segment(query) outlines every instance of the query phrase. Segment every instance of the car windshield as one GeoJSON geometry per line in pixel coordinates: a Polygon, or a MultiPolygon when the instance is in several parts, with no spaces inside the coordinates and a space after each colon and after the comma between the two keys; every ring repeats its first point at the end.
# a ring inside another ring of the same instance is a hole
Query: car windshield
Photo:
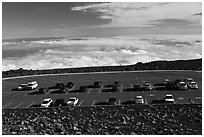
{"type": "Polygon", "coordinates": [[[195,82],[191,82],[192,85],[196,85],[196,83],[195,82]]]}
{"type": "Polygon", "coordinates": [[[172,96],[166,96],[166,99],[172,99],[172,96]]]}
{"type": "Polygon", "coordinates": [[[69,99],[69,101],[74,102],[76,100],[74,99],[69,99]]]}
{"type": "Polygon", "coordinates": [[[137,95],[136,99],[142,99],[142,97],[138,96],[137,95]]]}
{"type": "Polygon", "coordinates": [[[43,101],[43,103],[41,104],[46,104],[50,102],[48,101],[43,101]]]}
{"type": "Polygon", "coordinates": [[[28,84],[28,86],[32,86],[34,84],[28,84]]]}
{"type": "Polygon", "coordinates": [[[185,83],[181,83],[180,85],[185,86],[186,84],[185,83]]]}

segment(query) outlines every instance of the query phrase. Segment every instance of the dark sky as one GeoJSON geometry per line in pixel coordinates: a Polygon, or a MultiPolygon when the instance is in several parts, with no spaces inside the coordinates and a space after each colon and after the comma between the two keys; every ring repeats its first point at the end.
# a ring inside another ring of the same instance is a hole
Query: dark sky
{"type": "MultiPolygon", "coordinates": [[[[179,17],[168,19],[168,14],[175,14],[168,11],[171,5],[169,7],[164,5],[159,4],[167,14],[166,17],[163,15],[159,16],[157,15],[161,14],[156,11],[159,8],[155,8],[154,4],[151,4],[144,8],[143,9],[144,5],[137,4],[135,6],[135,10],[132,6],[132,4],[124,4],[120,7],[121,4],[115,3],[72,3],[68,2],[64,3],[60,2],[31,2],[12,2],[4,2],[2,5],[3,38],[16,38],[25,37],[58,36],[66,36],[70,37],[81,36],[111,36],[135,34],[182,34],[186,33],[195,34],[201,34],[201,25],[195,25],[191,26],[192,22],[191,23],[192,17],[185,16],[184,20],[179,17]],[[155,18],[150,14],[148,18],[146,12],[150,10],[155,12],[155,18]],[[141,14],[138,14],[138,9],[141,9],[141,14]],[[149,26],[150,23],[154,26],[149,26]],[[165,28],[168,32],[164,31],[165,28]],[[142,23],[145,26],[141,26],[142,23]],[[137,6],[141,6],[138,8],[137,6]],[[152,23],[148,22],[152,21],[152,23]]],[[[198,7],[192,5],[192,14],[198,14],[197,10],[193,9],[198,7]]],[[[179,13],[181,13],[178,9],[174,11],[179,13]]],[[[183,8],[188,8],[185,4],[183,8]]],[[[201,16],[203,15],[195,15],[195,17],[201,16]]]]}

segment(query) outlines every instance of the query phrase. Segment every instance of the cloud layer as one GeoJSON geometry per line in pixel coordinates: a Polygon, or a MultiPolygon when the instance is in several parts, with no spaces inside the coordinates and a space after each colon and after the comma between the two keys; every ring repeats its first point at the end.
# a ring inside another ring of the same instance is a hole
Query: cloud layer
{"type": "MultiPolygon", "coordinates": [[[[201,58],[202,56],[201,36],[143,36],[139,37],[125,37],[103,38],[91,38],[71,40],[67,39],[63,39],[56,41],[52,40],[46,41],[30,41],[23,44],[17,43],[13,44],[3,43],[3,52],[6,52],[10,50],[16,50],[16,49],[25,51],[29,50],[32,51],[34,47],[38,49],[38,52],[31,52],[24,56],[12,56],[3,58],[2,70],[6,70],[22,68],[29,69],[43,69],[60,68],[77,67],[98,66],[125,65],[134,64],[138,62],[146,62],[158,60],[165,60],[188,59],[201,58]]],[[[21,54],[22,52],[18,53],[21,54]]]]}
{"type": "Polygon", "coordinates": [[[104,3],[90,4],[81,6],[77,6],[72,8],[73,11],[90,12],[97,13],[99,18],[104,19],[108,19],[112,21],[110,23],[106,25],[101,25],[104,26],[115,27],[122,26],[126,26],[131,27],[129,26],[142,27],[151,27],[161,23],[163,20],[170,19],[175,19],[183,21],[187,21],[190,25],[195,26],[201,26],[202,22],[202,20],[201,16],[194,16],[202,12],[202,4],[197,2],[191,3],[193,2],[183,2],[159,3],[154,2],[152,3],[148,2],[143,3],[141,2],[135,3],[137,2],[130,3],[126,2],[124,3],[120,3],[116,2],[114,3],[104,3]]]}

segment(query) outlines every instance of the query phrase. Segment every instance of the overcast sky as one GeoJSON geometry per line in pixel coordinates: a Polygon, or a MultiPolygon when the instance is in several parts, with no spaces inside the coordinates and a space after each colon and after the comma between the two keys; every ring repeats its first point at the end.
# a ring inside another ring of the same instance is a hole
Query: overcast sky
{"type": "Polygon", "coordinates": [[[46,37],[55,36],[75,37],[88,36],[104,36],[108,37],[113,36],[150,35],[154,34],[158,35],[167,34],[201,34],[202,29],[202,3],[140,3],[90,3],[53,3],[49,2],[45,3],[12,3],[4,2],[2,10],[3,34],[3,38],[37,37],[46,36],[46,37]]]}

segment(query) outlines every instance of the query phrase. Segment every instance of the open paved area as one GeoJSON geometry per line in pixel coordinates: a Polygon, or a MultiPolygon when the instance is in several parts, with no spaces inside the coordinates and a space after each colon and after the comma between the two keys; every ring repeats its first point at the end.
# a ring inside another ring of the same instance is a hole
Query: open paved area
{"type": "Polygon", "coordinates": [[[51,97],[54,101],[59,98],[63,98],[66,102],[71,97],[75,97],[79,98],[79,102],[78,102],[77,106],[93,106],[99,102],[103,102],[107,100],[111,97],[115,97],[119,100],[119,104],[132,99],[137,95],[141,95],[145,98],[145,103],[148,104],[153,100],[158,99],[162,99],[164,95],[169,93],[173,95],[176,103],[181,104],[189,103],[189,97],[194,101],[192,102],[202,104],[202,72],[190,71],[178,71],[144,72],[127,72],[113,73],[79,74],[75,74],[77,75],[72,74],[48,76],[40,76],[20,78],[10,79],[6,79],[2,81],[2,109],[13,108],[27,108],[33,105],[36,105],[41,103],[43,99],[51,97]],[[66,84],[71,81],[75,82],[75,86],[70,90],[80,89],[78,88],[83,85],[89,86],[87,85],[93,85],[94,81],[101,81],[103,85],[101,88],[93,88],[89,90],[85,93],[72,93],[52,94],[49,92],[45,94],[37,95],[28,95],[28,93],[34,91],[12,91],[12,89],[17,87],[20,84],[29,82],[31,81],[38,81],[39,85],[36,91],[41,87],[49,87],[53,86],[57,83],[61,82],[66,84]],[[200,89],[177,90],[167,91],[168,90],[159,91],[155,90],[147,91],[143,91],[127,92],[123,89],[131,88],[131,84],[140,84],[145,81],[147,81],[152,84],[163,82],[165,78],[171,80],[180,79],[184,79],[188,77],[192,77],[197,83],[200,89]],[[108,85],[113,84],[114,81],[120,81],[119,89],[118,92],[104,92],[105,86],[108,85]]]}

